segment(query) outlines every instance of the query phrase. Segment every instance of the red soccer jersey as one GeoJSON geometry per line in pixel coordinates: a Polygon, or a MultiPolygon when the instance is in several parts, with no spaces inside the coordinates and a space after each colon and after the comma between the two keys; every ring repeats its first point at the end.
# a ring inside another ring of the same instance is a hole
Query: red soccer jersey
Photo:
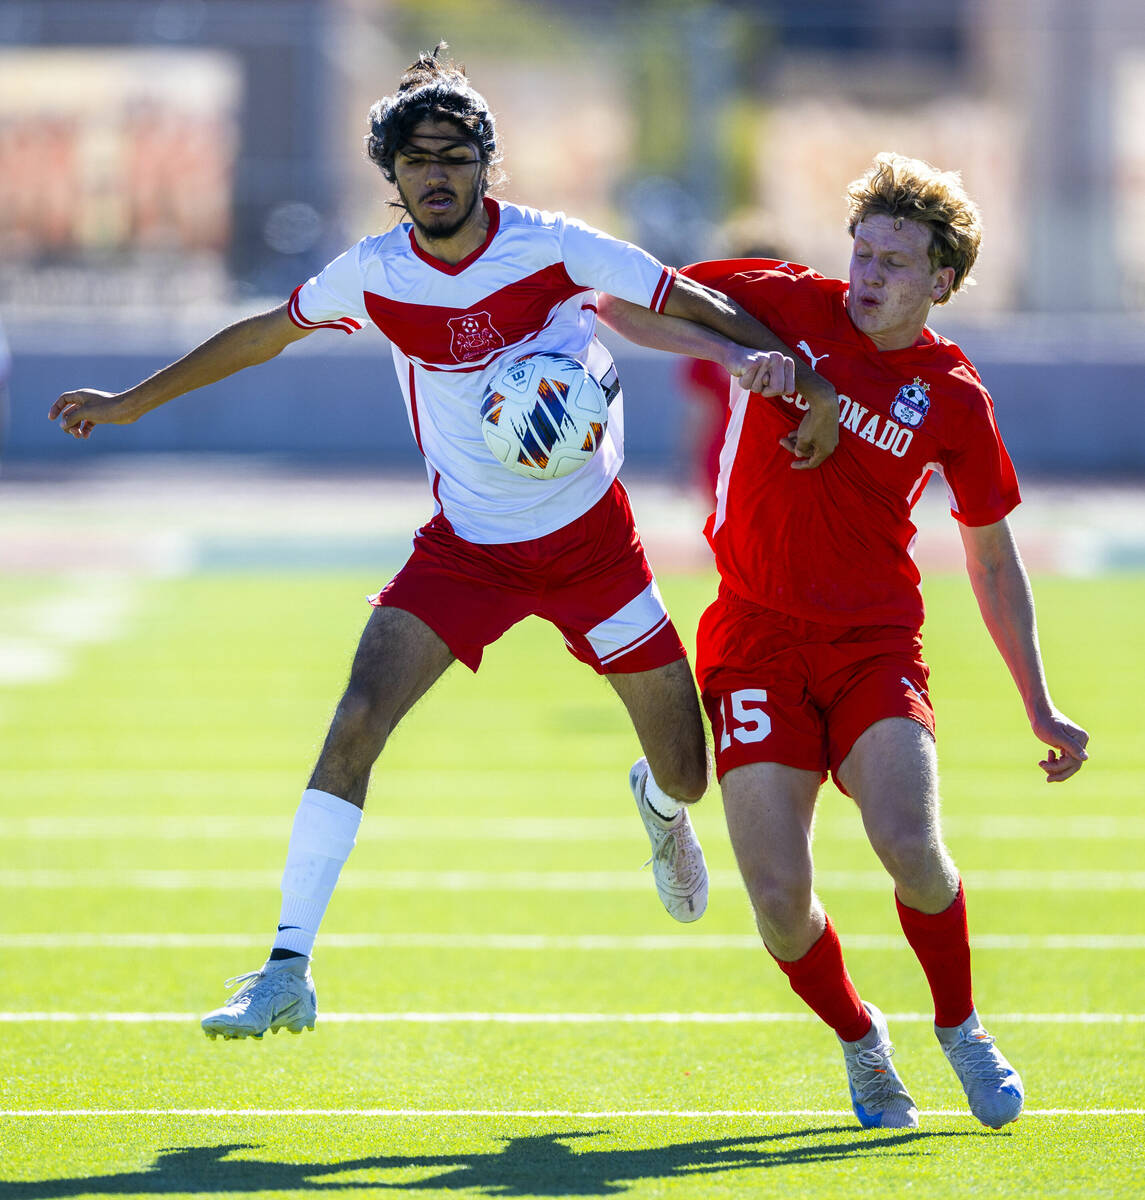
{"type": "Polygon", "coordinates": [[[840,399],[840,441],[834,453],[817,470],[791,470],[792,457],[778,441],[797,426],[807,407],[801,397],[762,398],[735,388],[721,461],[716,508],[705,527],[722,579],[733,592],[760,605],[814,621],[844,625],[922,625],[920,576],[909,551],[916,532],[910,513],[933,471],[944,477],[955,518],[971,527],[997,522],[1020,502],[1015,472],[995,424],[992,400],[959,346],[926,329],[924,343],[898,351],[882,351],[853,325],[845,310],[846,281],[826,279],[806,267],[769,260],[730,260],[695,264],[682,273],[726,293],[781,337],[837,389],[840,399]]]}

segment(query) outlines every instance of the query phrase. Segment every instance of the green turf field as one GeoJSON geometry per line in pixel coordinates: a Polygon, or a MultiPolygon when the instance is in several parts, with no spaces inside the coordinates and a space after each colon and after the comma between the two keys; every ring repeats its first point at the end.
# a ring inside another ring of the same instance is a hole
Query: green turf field
{"type": "MultiPolygon", "coordinates": [[[[229,1044],[203,1038],[196,1018],[225,999],[223,979],[259,965],[278,912],[278,879],[291,818],[365,616],[374,575],[256,573],[110,581],[11,577],[0,583],[0,635],[24,634],[25,681],[0,680],[0,963],[0,1200],[90,1196],[385,1194],[530,1197],[1133,1196],[1145,1193],[1145,822],[1138,682],[1145,674],[1142,577],[1037,580],[1043,651],[1058,704],[1092,731],[1092,763],[1064,787],[1045,787],[1019,703],[960,579],[929,582],[927,641],[938,718],[948,839],[967,880],[979,1009],[1027,1084],[1027,1115],[1003,1133],[973,1122],[929,1028],[929,993],[897,927],[892,895],[847,800],[825,788],[817,831],[818,880],[860,991],[888,1012],[902,1074],[923,1113],[919,1131],[861,1132],[850,1113],[836,1040],[808,1017],[756,941],[713,791],[694,814],[713,876],[710,910],[697,926],[678,926],[662,911],[643,863],[648,848],[625,783],[635,740],[609,687],[571,660],[550,627],[530,621],[491,650],[478,677],[456,666],[396,734],[377,773],[361,836],[324,925],[315,963],[321,1013],[316,1033],[229,1044]],[[81,635],[93,612],[105,623],[99,637],[81,635]]],[[[680,629],[689,635],[713,585],[705,576],[661,580],[680,629]]]]}

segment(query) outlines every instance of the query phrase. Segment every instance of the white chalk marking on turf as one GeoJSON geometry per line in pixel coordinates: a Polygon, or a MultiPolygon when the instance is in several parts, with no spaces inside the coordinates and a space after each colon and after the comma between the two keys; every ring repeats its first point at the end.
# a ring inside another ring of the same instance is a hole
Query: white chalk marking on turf
{"type": "MultiPolygon", "coordinates": [[[[488,871],[348,870],[339,880],[339,889],[432,892],[576,892],[581,893],[643,891],[650,887],[647,876],[638,871],[488,871]]],[[[0,869],[0,888],[33,889],[97,888],[109,891],[132,889],[156,891],[279,889],[281,872],[268,870],[92,869],[0,869]]],[[[1052,891],[1145,891],[1145,871],[1055,870],[964,871],[963,877],[968,889],[1033,893],[1052,891]]],[[[890,886],[889,876],[878,870],[830,871],[816,871],[815,884],[823,890],[886,891],[890,886]]],[[[738,871],[731,868],[709,871],[710,884],[720,888],[743,888],[738,871]]]]}
{"type": "MultiPolygon", "coordinates": [[[[322,1013],[321,1019],[324,1024],[496,1024],[519,1025],[695,1024],[700,1025],[807,1023],[817,1022],[818,1018],[810,1012],[733,1012],[655,1012],[633,1013],[571,1012],[342,1012],[322,1013]]],[[[55,1023],[138,1024],[199,1022],[198,1014],[171,1012],[49,1012],[0,1012],[0,1023],[55,1023]]],[[[997,1013],[990,1015],[991,1024],[1145,1024],[1145,1013],[997,1013]]],[[[933,1024],[933,1013],[886,1013],[889,1022],[933,1024]]]]}
{"type": "Polygon", "coordinates": [[[112,640],[120,634],[139,590],[134,582],[122,576],[93,573],[70,577],[49,594],[16,606],[0,609],[0,623],[6,632],[0,643],[0,686],[47,682],[61,678],[70,672],[76,648],[85,644],[112,640]]]}
{"type": "MultiPolygon", "coordinates": [[[[261,839],[281,841],[288,829],[289,814],[285,808],[279,815],[256,816],[228,814],[115,816],[78,814],[74,817],[36,816],[0,818],[0,836],[11,838],[75,840],[96,839],[242,841],[261,839]]],[[[414,840],[462,842],[481,841],[611,841],[633,836],[633,821],[619,818],[411,818],[372,816],[359,832],[358,839],[384,842],[414,840]]],[[[202,785],[218,789],[242,784],[241,772],[220,779],[218,772],[201,772],[207,777],[202,785]]],[[[161,788],[168,772],[157,772],[151,786],[161,788]]],[[[68,786],[82,786],[82,781],[69,781],[68,786]]]]}
{"type": "MultiPolygon", "coordinates": [[[[621,952],[648,951],[759,951],[763,947],[755,934],[630,935],[448,934],[400,933],[324,934],[321,939],[321,949],[393,949],[532,952],[552,951],[621,952]]],[[[237,934],[139,933],[0,933],[0,949],[19,950],[136,949],[232,949],[265,948],[267,935],[237,934]]],[[[1145,935],[1087,935],[1053,934],[1049,935],[976,935],[970,940],[973,950],[1038,951],[1112,951],[1145,950],[1145,935]]],[[[847,950],[909,950],[909,946],[900,934],[846,935],[843,940],[847,950]]]]}
{"type": "MultiPolygon", "coordinates": [[[[540,1119],[555,1118],[612,1119],[629,1118],[756,1118],[779,1119],[801,1117],[853,1117],[851,1109],[731,1110],[620,1109],[608,1110],[545,1109],[455,1109],[373,1108],[362,1109],[180,1108],[152,1109],[26,1109],[0,1110],[0,1117],[19,1118],[179,1116],[196,1117],[298,1117],[340,1118],[351,1117],[376,1118],[470,1118],[475,1117],[540,1119]]],[[[1131,1108],[1069,1109],[1023,1109],[1022,1117],[1113,1117],[1145,1115],[1145,1109],[1131,1108]]],[[[925,1109],[918,1112],[921,1117],[948,1117],[973,1119],[966,1110],[925,1109]]]]}
{"type": "Polygon", "coordinates": [[[5,636],[0,642],[0,685],[24,684],[49,682],[60,678],[66,673],[68,656],[59,649],[28,638],[5,636]]]}
{"type": "MultiPolygon", "coordinates": [[[[227,814],[114,816],[110,815],[0,817],[0,838],[40,840],[263,840],[281,841],[285,837],[287,809],[279,815],[259,816],[227,814]]],[[[423,840],[436,842],[507,841],[567,842],[572,841],[619,841],[632,837],[633,823],[627,818],[457,818],[371,816],[359,832],[359,841],[423,840]]],[[[996,840],[1145,840],[1145,817],[1093,815],[1080,816],[1010,817],[944,817],[943,826],[947,836],[996,840]]],[[[121,779],[138,787],[141,776],[150,777],[148,787],[161,790],[171,772],[93,772],[57,771],[68,778],[60,783],[60,790],[71,790],[95,779],[102,788],[121,779]]],[[[860,824],[824,821],[817,828],[818,839],[866,840],[860,824]]],[[[188,775],[202,778],[199,787],[222,788],[241,784],[242,772],[179,772],[184,783],[188,775]]],[[[0,779],[12,778],[8,786],[15,793],[27,771],[0,771],[0,779]]],[[[34,774],[39,787],[51,768],[34,774]]]]}

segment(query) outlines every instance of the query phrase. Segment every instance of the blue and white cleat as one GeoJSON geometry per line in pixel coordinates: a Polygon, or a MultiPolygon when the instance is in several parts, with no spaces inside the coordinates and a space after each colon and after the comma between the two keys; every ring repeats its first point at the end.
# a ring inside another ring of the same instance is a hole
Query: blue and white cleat
{"type": "Polygon", "coordinates": [[[702,849],[688,817],[687,806],[682,806],[671,820],[666,820],[651,809],[646,801],[646,785],[650,772],[646,759],[642,757],[630,769],[629,783],[651,844],[651,863],[657,892],[667,912],[678,921],[688,923],[698,920],[706,910],[709,888],[708,872],[702,849]]]}
{"type": "Polygon", "coordinates": [[[317,1009],[316,994],[307,959],[300,958],[266,963],[260,970],[229,979],[225,986],[242,985],[225,1005],[207,1014],[200,1023],[204,1031],[211,1040],[221,1035],[225,1039],[261,1038],[268,1028],[275,1034],[282,1027],[295,1034],[314,1029],[317,1009]]]}
{"type": "Polygon", "coordinates": [[[965,1021],[957,1027],[935,1027],[935,1033],[943,1050],[966,1094],[971,1112],[984,1126],[997,1129],[1017,1119],[1023,1109],[1024,1089],[1019,1075],[995,1046],[995,1040],[982,1026],[975,1009],[965,1021]]]}
{"type": "Polygon", "coordinates": [[[843,1049],[853,1109],[863,1128],[918,1128],[918,1110],[891,1062],[894,1049],[890,1041],[886,1020],[880,1010],[868,1003],[863,1002],[872,1020],[872,1027],[862,1039],[850,1042],[839,1039],[843,1049]]]}

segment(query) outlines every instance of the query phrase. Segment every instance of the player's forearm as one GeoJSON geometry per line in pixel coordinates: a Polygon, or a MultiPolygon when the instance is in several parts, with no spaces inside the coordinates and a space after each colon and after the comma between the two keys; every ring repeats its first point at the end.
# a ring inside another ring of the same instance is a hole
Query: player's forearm
{"type": "Polygon", "coordinates": [[[990,561],[980,561],[968,554],[967,567],[970,581],[985,624],[1016,685],[1030,720],[1049,712],[1052,707],[1038,642],[1034,600],[1026,573],[1015,546],[1012,551],[990,561]]]}
{"type": "Polygon", "coordinates": [[[686,319],[655,313],[648,309],[603,293],[598,296],[598,314],[602,322],[629,341],[645,347],[694,358],[714,361],[726,367],[733,342],[708,327],[686,319]]]}
{"type": "Polygon", "coordinates": [[[177,397],[219,381],[247,367],[259,364],[277,356],[294,337],[281,320],[281,309],[240,320],[216,334],[182,357],[120,395],[139,416],[177,397]]]}
{"type": "Polygon", "coordinates": [[[767,352],[776,351],[795,360],[795,386],[813,409],[829,408],[838,414],[838,400],[836,391],[832,384],[800,359],[777,335],[724,294],[696,283],[686,277],[677,277],[664,309],[665,314],[697,322],[741,345],[767,352]]]}

